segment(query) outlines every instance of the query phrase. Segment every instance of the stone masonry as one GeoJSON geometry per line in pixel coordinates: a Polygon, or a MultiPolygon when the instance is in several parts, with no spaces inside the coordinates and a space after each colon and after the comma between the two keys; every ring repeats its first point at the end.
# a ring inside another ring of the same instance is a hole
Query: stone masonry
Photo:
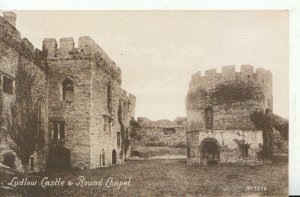
{"type": "MultiPolygon", "coordinates": [[[[2,91],[3,76],[8,77],[14,84],[17,65],[21,63],[37,75],[32,94],[33,102],[42,101],[42,117],[43,133],[45,140],[45,146],[33,155],[35,163],[33,171],[43,170],[46,166],[61,165],[52,160],[60,158],[74,167],[87,168],[94,168],[116,164],[122,164],[129,151],[130,145],[125,146],[124,142],[130,142],[128,133],[130,132],[130,122],[134,117],[136,98],[121,88],[121,70],[97,44],[89,36],[79,37],[78,47],[75,47],[73,38],[63,38],[59,40],[59,47],[56,40],[51,38],[44,39],[42,51],[35,48],[26,38],[22,39],[20,33],[15,27],[16,15],[12,12],[4,12],[4,16],[0,18],[0,76],[1,98],[3,97],[4,104],[1,115],[10,117],[10,107],[15,101],[15,86],[11,95],[2,91]]],[[[1,136],[0,157],[3,162],[3,156],[8,152],[14,152],[9,148],[13,143],[7,134],[5,138],[1,136]]],[[[1,133],[7,133],[7,123],[1,124],[1,133]]],[[[20,168],[18,157],[16,167],[20,168]]]]}
{"type": "Polygon", "coordinates": [[[132,143],[131,142],[132,149],[131,149],[133,157],[146,158],[166,158],[170,157],[177,158],[186,158],[186,119],[181,117],[177,117],[174,121],[166,120],[161,120],[153,121],[147,118],[143,117],[137,117],[138,126],[132,131],[131,135],[132,143]]]}
{"type": "Polygon", "coordinates": [[[226,66],[222,67],[222,73],[217,73],[215,69],[206,71],[204,76],[199,72],[193,75],[190,83],[188,93],[186,97],[187,125],[187,140],[188,164],[197,163],[203,164],[212,163],[224,163],[228,162],[237,163],[254,163],[259,161],[259,153],[263,145],[263,132],[255,127],[250,117],[253,111],[260,111],[272,113],[273,102],[272,97],[272,76],[271,72],[262,68],[257,68],[255,72],[253,66],[249,65],[242,65],[239,72],[235,72],[235,66],[226,66]]]}

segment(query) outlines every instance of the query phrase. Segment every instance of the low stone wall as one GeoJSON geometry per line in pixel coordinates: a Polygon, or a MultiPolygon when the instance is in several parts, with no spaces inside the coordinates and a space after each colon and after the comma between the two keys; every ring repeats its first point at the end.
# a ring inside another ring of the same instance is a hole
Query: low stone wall
{"type": "Polygon", "coordinates": [[[175,122],[166,120],[164,121],[143,121],[143,122],[138,119],[138,122],[140,122],[140,126],[135,132],[131,134],[131,153],[132,157],[139,157],[146,158],[157,157],[180,156],[182,157],[187,155],[186,146],[186,128],[185,124],[176,124],[175,122]]]}

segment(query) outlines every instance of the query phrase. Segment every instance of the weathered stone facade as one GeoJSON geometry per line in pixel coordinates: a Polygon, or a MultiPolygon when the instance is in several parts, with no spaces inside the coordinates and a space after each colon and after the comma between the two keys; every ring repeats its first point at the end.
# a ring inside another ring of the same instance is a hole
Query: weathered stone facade
{"type": "Polygon", "coordinates": [[[169,157],[178,158],[185,158],[186,154],[186,118],[177,118],[173,121],[166,120],[162,120],[152,121],[147,118],[138,117],[137,122],[138,126],[132,130],[131,136],[132,142],[132,156],[142,158],[171,158],[169,157]]]}
{"type": "Polygon", "coordinates": [[[255,72],[253,66],[249,65],[242,65],[239,72],[235,72],[235,66],[226,66],[222,67],[222,73],[217,73],[216,69],[207,70],[203,77],[200,72],[193,75],[189,86],[189,90],[186,98],[187,126],[188,164],[197,163],[206,164],[209,162],[230,162],[239,163],[237,162],[248,163],[256,162],[260,159],[258,153],[260,152],[264,142],[263,137],[263,131],[258,129],[251,120],[251,115],[254,110],[272,113],[273,102],[272,95],[272,76],[271,72],[262,68],[257,68],[255,72]]]}
{"type": "MultiPolygon", "coordinates": [[[[33,86],[31,90],[31,94],[32,102],[37,104],[43,101],[43,105],[41,110],[43,114],[47,114],[47,107],[48,97],[47,99],[48,89],[46,71],[46,66],[41,61],[40,51],[34,51],[33,45],[25,38],[22,39],[20,33],[15,27],[15,22],[16,16],[13,12],[4,13],[4,18],[0,16],[0,53],[0,72],[1,78],[0,82],[2,110],[1,108],[1,142],[0,151],[1,161],[4,162],[6,153],[10,153],[14,155],[14,159],[16,164],[15,167],[20,170],[21,169],[20,160],[17,158],[15,153],[11,149],[14,144],[8,133],[8,125],[11,124],[11,108],[16,99],[16,79],[18,66],[22,66],[27,71],[31,73],[31,75],[34,79],[33,86]],[[8,77],[12,84],[10,92],[3,90],[8,87],[4,84],[8,77]]],[[[39,148],[37,152],[31,156],[32,162],[34,159],[36,167],[31,169],[31,171],[35,171],[42,170],[46,160],[45,153],[47,151],[47,147],[39,148]]],[[[43,135],[47,133],[48,118],[41,119],[43,127],[39,129],[43,130],[43,135]]],[[[45,136],[40,137],[45,139],[45,136]]]]}
{"type": "MultiPolygon", "coordinates": [[[[0,19],[0,60],[1,88],[3,87],[3,76],[9,77],[14,83],[16,75],[16,69],[19,64],[24,64],[30,71],[36,75],[32,95],[33,103],[42,103],[41,116],[45,146],[33,155],[35,163],[34,171],[45,169],[45,165],[61,165],[52,160],[60,154],[61,150],[66,153],[60,157],[70,157],[64,160],[74,167],[87,168],[94,168],[116,164],[122,164],[127,153],[122,147],[125,141],[130,141],[128,135],[123,134],[130,129],[130,120],[134,119],[134,115],[136,99],[134,95],[129,94],[121,88],[121,70],[90,37],[79,37],[79,46],[75,49],[73,38],[61,38],[59,48],[55,39],[47,38],[43,40],[43,50],[34,49],[33,45],[26,39],[22,39],[18,30],[14,27],[16,16],[13,12],[6,12],[0,19]]],[[[15,93],[16,87],[13,87],[13,94],[7,94],[1,89],[1,96],[3,103],[2,116],[10,116],[10,107],[15,101],[15,93]]],[[[7,135],[7,139],[1,137],[0,158],[9,150],[12,142],[7,135]]],[[[8,132],[7,125],[3,120],[1,132],[8,132]]]]}

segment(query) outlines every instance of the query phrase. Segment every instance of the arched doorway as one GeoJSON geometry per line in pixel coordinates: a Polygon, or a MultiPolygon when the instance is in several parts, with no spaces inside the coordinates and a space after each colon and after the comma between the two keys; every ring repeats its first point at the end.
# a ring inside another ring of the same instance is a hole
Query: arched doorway
{"type": "Polygon", "coordinates": [[[116,164],[117,156],[115,148],[112,152],[112,164],[116,164]]]}
{"type": "Polygon", "coordinates": [[[49,154],[47,160],[47,170],[66,170],[70,169],[71,165],[70,162],[70,150],[66,148],[62,147],[54,147],[50,149],[49,154]]]}
{"type": "Polygon", "coordinates": [[[219,147],[217,140],[213,138],[207,138],[203,140],[200,146],[201,161],[202,160],[207,161],[207,164],[217,164],[220,158],[220,154],[219,147]]]}
{"type": "Polygon", "coordinates": [[[8,152],[4,154],[3,157],[3,164],[13,169],[15,168],[15,156],[12,152],[8,152]]]}

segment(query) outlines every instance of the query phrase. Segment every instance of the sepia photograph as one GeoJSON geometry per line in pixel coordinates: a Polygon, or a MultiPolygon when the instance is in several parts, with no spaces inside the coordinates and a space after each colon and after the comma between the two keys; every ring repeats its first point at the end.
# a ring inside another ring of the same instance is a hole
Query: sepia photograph
{"type": "Polygon", "coordinates": [[[23,10],[1,10],[0,15],[0,197],[38,197],[155,196],[257,196],[283,197],[289,195],[289,92],[289,10],[53,10],[23,10]]]}

